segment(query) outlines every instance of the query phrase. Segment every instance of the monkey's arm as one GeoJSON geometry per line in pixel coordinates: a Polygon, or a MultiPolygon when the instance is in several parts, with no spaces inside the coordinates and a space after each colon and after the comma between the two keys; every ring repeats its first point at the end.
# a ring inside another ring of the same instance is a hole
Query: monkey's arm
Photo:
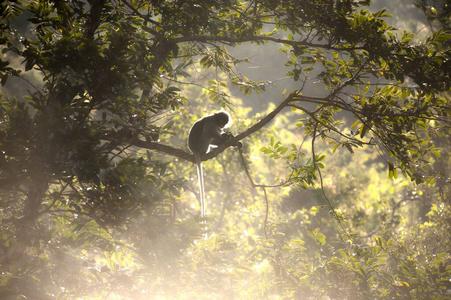
{"type": "MultiPolygon", "coordinates": [[[[227,131],[223,133],[222,134],[222,135],[225,139],[226,142],[228,140],[234,138],[234,136],[231,132],[227,131]]],[[[230,145],[232,146],[239,147],[237,148],[242,148],[242,143],[240,141],[236,142],[237,143],[230,145]]]]}
{"type": "Polygon", "coordinates": [[[207,128],[208,132],[207,134],[211,137],[209,143],[211,145],[218,146],[221,144],[222,144],[230,138],[230,136],[224,133],[223,134],[221,130],[217,128],[211,127],[212,128],[207,128]]]}

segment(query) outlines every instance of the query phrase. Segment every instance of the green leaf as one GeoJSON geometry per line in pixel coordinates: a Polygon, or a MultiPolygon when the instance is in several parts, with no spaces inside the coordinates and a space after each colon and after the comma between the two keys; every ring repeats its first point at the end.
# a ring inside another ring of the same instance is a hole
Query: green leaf
{"type": "Polygon", "coordinates": [[[348,143],[343,143],[343,146],[352,154],[354,154],[354,152],[351,145],[348,143]]]}
{"type": "Polygon", "coordinates": [[[360,138],[363,138],[364,137],[366,133],[369,129],[366,125],[363,124],[360,128],[360,138]]]}
{"type": "Polygon", "coordinates": [[[7,74],[3,74],[3,76],[1,78],[1,84],[3,87],[6,83],[8,79],[8,75],[7,74]]]}
{"type": "Polygon", "coordinates": [[[394,178],[395,174],[395,170],[394,165],[390,162],[388,162],[388,174],[389,178],[394,178]]]}

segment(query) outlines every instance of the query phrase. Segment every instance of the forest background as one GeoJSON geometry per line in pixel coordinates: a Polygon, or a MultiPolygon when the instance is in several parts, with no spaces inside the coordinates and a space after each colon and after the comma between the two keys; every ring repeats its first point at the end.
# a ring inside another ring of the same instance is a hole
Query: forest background
{"type": "Polygon", "coordinates": [[[451,81],[450,20],[451,8],[447,1],[253,0],[183,0],[163,1],[124,0],[16,1],[0,2],[1,91],[0,110],[0,299],[450,299],[451,291],[450,85],[451,81]],[[200,219],[196,168],[186,142],[190,127],[199,117],[223,109],[229,111],[234,122],[228,129],[236,136],[203,157],[208,215],[200,219]],[[241,150],[230,146],[239,140],[244,144],[241,150]]]}

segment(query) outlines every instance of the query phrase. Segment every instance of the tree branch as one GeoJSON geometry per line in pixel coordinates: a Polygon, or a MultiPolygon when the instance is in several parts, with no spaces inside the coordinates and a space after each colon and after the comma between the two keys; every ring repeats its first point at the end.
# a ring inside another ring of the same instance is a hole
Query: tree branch
{"type": "MultiPolygon", "coordinates": [[[[298,95],[297,92],[293,92],[285,99],[279,104],[279,106],[266,116],[247,130],[232,138],[206,154],[201,156],[201,161],[205,161],[215,157],[221,153],[229,147],[237,144],[237,142],[252,134],[260,129],[268,123],[284,108],[298,95]]],[[[166,145],[154,142],[149,142],[138,139],[133,139],[135,140],[128,141],[131,145],[146,149],[153,150],[167,154],[195,163],[195,158],[193,154],[188,153],[181,149],[176,148],[166,145]]],[[[107,140],[114,139],[114,136],[110,135],[107,135],[107,140]]]]}
{"type": "Polygon", "coordinates": [[[103,8],[105,4],[105,0],[91,0],[93,1],[89,1],[89,3],[91,7],[86,24],[84,35],[87,39],[92,40],[94,36],[95,32],[100,25],[101,21],[101,16],[103,8]]]}
{"type": "Polygon", "coordinates": [[[181,149],[175,148],[168,145],[162,144],[160,143],[143,141],[138,139],[136,139],[129,142],[131,145],[146,149],[153,150],[183,159],[190,162],[195,163],[195,158],[193,154],[188,153],[181,149]]]}
{"type": "Polygon", "coordinates": [[[239,38],[227,36],[198,35],[192,35],[190,36],[184,36],[176,38],[171,39],[172,42],[177,43],[188,42],[193,41],[206,43],[207,42],[216,42],[239,43],[257,41],[268,41],[283,44],[287,44],[293,46],[304,46],[321,48],[340,51],[343,50],[348,51],[355,50],[364,49],[364,47],[334,47],[327,44],[318,44],[312,43],[305,41],[296,41],[284,39],[268,36],[247,36],[239,38]]]}

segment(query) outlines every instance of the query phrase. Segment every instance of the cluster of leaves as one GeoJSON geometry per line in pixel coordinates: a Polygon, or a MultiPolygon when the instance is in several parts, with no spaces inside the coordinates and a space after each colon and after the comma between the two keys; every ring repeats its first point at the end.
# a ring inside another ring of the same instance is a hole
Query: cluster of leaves
{"type": "Polygon", "coordinates": [[[429,23],[431,27],[436,28],[434,27],[443,28],[449,30],[451,27],[450,16],[451,12],[449,3],[445,1],[431,0],[419,0],[414,2],[415,6],[421,8],[429,23]]]}
{"type": "Polygon", "coordinates": [[[136,151],[127,141],[139,138],[151,141],[157,140],[160,133],[160,126],[152,125],[158,118],[156,111],[168,108],[177,109],[184,101],[175,88],[164,85],[159,76],[159,70],[172,54],[168,51],[166,59],[155,55],[154,45],[140,29],[144,21],[105,1],[92,1],[89,6],[86,1],[58,2],[47,1],[13,2],[2,2],[2,50],[12,62],[19,57],[24,62],[22,67],[13,68],[2,62],[1,76],[3,85],[19,76],[31,84],[32,91],[22,100],[6,98],[2,95],[0,113],[1,159],[0,184],[1,188],[2,230],[2,298],[20,294],[39,298],[80,290],[95,277],[107,280],[110,275],[100,273],[94,258],[105,251],[113,253],[121,247],[121,238],[136,231],[136,240],[155,238],[155,231],[137,232],[135,228],[146,216],[159,215],[161,227],[175,219],[172,203],[177,196],[182,180],[177,179],[164,162],[152,158],[151,153],[135,155],[136,151]],[[150,84],[155,92],[141,101],[138,95],[139,89],[150,84]],[[27,19],[27,26],[16,29],[15,24],[23,14],[27,19]],[[31,83],[26,74],[39,73],[41,80],[37,83],[31,83]],[[64,272],[59,263],[64,260],[72,267],[64,272]]]}

